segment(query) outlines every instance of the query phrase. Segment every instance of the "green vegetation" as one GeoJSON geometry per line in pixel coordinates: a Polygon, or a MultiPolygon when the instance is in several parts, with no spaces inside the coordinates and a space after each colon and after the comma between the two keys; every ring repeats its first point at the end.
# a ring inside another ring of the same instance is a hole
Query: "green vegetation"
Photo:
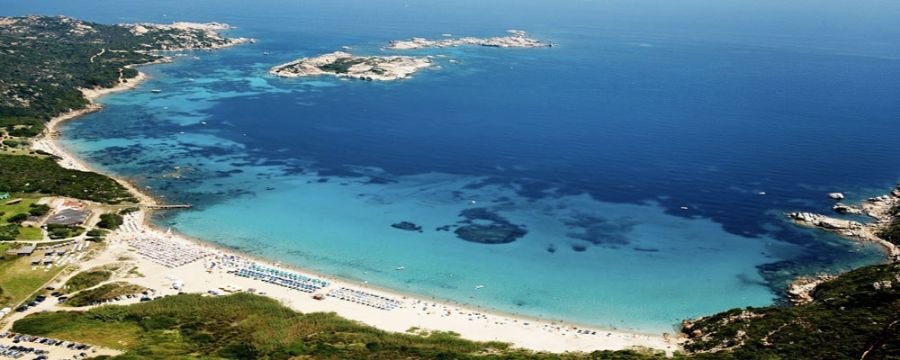
{"type": "Polygon", "coordinates": [[[152,359],[182,357],[197,357],[209,359],[277,359],[300,358],[333,359],[607,359],[663,359],[661,355],[648,355],[635,352],[599,352],[595,354],[539,354],[513,349],[502,343],[480,343],[464,340],[450,333],[436,332],[423,335],[388,333],[329,314],[320,313],[302,314],[292,311],[272,299],[249,294],[239,294],[223,297],[207,297],[185,294],[127,306],[104,306],[84,312],[63,312],[34,314],[16,322],[12,331],[43,336],[80,341],[126,350],[123,359],[152,359]]]}
{"type": "Polygon", "coordinates": [[[161,58],[145,51],[156,49],[190,47],[202,48],[223,43],[227,40],[211,37],[203,31],[195,30],[154,29],[139,36],[132,33],[130,27],[118,25],[107,25],[81,21],[64,17],[33,16],[29,17],[10,18],[10,23],[0,27],[0,50],[4,55],[0,59],[0,125],[10,137],[33,137],[41,132],[47,120],[69,110],[85,108],[87,102],[78,88],[112,87],[137,75],[137,71],[126,66],[147,63],[161,58]]]}
{"type": "Polygon", "coordinates": [[[29,226],[18,225],[27,219],[30,214],[43,212],[45,208],[50,209],[44,205],[37,205],[36,203],[41,197],[25,194],[13,194],[13,198],[22,200],[16,203],[9,204],[9,199],[0,202],[0,241],[19,240],[39,240],[43,238],[40,229],[29,226]]]}
{"type": "Polygon", "coordinates": [[[20,236],[19,226],[16,224],[9,224],[0,226],[0,241],[6,241],[15,240],[20,236]]]}
{"type": "Polygon", "coordinates": [[[97,224],[98,227],[111,230],[115,230],[116,229],[123,224],[123,218],[121,215],[113,213],[108,213],[100,215],[100,220],[97,224]]]}
{"type": "Polygon", "coordinates": [[[19,226],[18,231],[18,236],[15,240],[43,240],[43,234],[40,228],[35,227],[31,226],[19,226]]]}
{"type": "Polygon", "coordinates": [[[18,213],[7,218],[6,221],[12,224],[20,224],[25,221],[28,217],[28,213],[18,213]]]}
{"type": "Polygon", "coordinates": [[[64,286],[65,290],[69,292],[74,292],[93,287],[101,283],[110,279],[112,275],[112,272],[104,269],[91,269],[91,270],[80,272],[68,280],[64,286]]]}
{"type": "Polygon", "coordinates": [[[900,264],[888,264],[860,268],[818,286],[813,293],[814,302],[794,307],[774,307],[735,309],[698,320],[687,332],[698,332],[686,346],[687,350],[694,352],[723,350],[706,356],[719,359],[857,359],[865,357],[871,359],[900,359],[900,264]]]}
{"type": "Polygon", "coordinates": [[[111,300],[117,297],[126,295],[139,293],[145,290],[145,288],[135,285],[123,282],[116,282],[105,284],[96,288],[84,290],[75,294],[65,302],[66,305],[76,307],[86,306],[105,301],[111,300]]]}
{"type": "Polygon", "coordinates": [[[50,224],[46,226],[48,234],[49,239],[65,239],[75,237],[83,233],[85,229],[79,226],[69,226],[54,224],[50,224]]]}
{"type": "Polygon", "coordinates": [[[141,208],[134,206],[130,206],[132,207],[128,207],[121,210],[119,210],[119,215],[127,215],[132,213],[135,212],[141,211],[141,208]]]}
{"type": "Polygon", "coordinates": [[[355,65],[365,62],[365,60],[361,58],[339,58],[333,62],[319,66],[319,70],[320,69],[327,72],[331,72],[339,74],[344,73],[348,73],[350,68],[355,65]]]}
{"type": "Polygon", "coordinates": [[[136,207],[128,207],[123,209],[122,209],[119,211],[119,215],[125,215],[136,212],[140,210],[140,208],[136,207]]]}
{"type": "Polygon", "coordinates": [[[35,196],[24,194],[12,194],[11,198],[0,201],[0,224],[8,223],[8,219],[4,219],[4,215],[8,217],[14,214],[24,213],[28,213],[31,208],[40,198],[39,196],[35,196]],[[11,199],[22,199],[18,203],[9,204],[11,199]]]}
{"type": "Polygon", "coordinates": [[[50,210],[49,206],[42,204],[32,204],[30,205],[29,214],[32,216],[43,216],[47,214],[50,210]]]}
{"type": "Polygon", "coordinates": [[[900,204],[891,209],[891,213],[895,216],[889,226],[878,234],[878,236],[894,244],[900,245],[900,204]]]}
{"type": "Polygon", "coordinates": [[[105,239],[105,238],[108,233],[108,231],[100,229],[93,229],[89,231],[88,231],[86,235],[88,236],[88,240],[92,241],[99,242],[105,239]]]}
{"type": "Polygon", "coordinates": [[[126,65],[144,63],[155,60],[156,56],[136,52],[143,39],[131,35],[125,27],[94,24],[87,24],[94,31],[85,31],[81,36],[71,33],[77,21],[60,17],[33,17],[22,20],[22,26],[6,26],[0,33],[0,50],[7,54],[0,59],[0,78],[6,80],[1,89],[5,94],[0,100],[0,127],[5,127],[10,136],[29,137],[38,134],[47,120],[68,110],[82,108],[88,103],[77,88],[112,87],[118,83],[121,69],[126,65]],[[123,49],[107,56],[92,57],[106,48],[123,49]]]}
{"type": "Polygon", "coordinates": [[[125,201],[135,201],[134,197],[120,184],[108,177],[96,173],[65,169],[51,159],[26,156],[0,155],[0,188],[10,189],[13,191],[57,195],[108,203],[117,203],[125,201]]]}
{"type": "Polygon", "coordinates": [[[2,141],[2,145],[15,148],[22,144],[19,141],[15,140],[7,139],[9,140],[4,140],[2,141]]]}

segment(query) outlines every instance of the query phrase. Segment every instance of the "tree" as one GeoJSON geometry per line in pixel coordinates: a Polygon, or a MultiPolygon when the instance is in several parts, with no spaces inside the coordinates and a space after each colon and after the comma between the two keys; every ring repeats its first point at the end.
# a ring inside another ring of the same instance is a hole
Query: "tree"
{"type": "Polygon", "coordinates": [[[120,215],[112,213],[108,213],[100,215],[100,220],[97,225],[98,227],[106,229],[114,230],[123,224],[123,217],[120,215]]]}

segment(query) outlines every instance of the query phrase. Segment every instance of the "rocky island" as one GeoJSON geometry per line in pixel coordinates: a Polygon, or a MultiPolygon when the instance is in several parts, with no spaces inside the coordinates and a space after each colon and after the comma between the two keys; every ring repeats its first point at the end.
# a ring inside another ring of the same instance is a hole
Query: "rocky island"
{"type": "Polygon", "coordinates": [[[422,38],[412,38],[408,40],[395,40],[390,42],[386,49],[397,50],[406,50],[428,48],[441,48],[473,45],[478,46],[510,48],[531,48],[552,47],[552,43],[543,42],[529,37],[525,31],[519,30],[508,30],[509,35],[500,37],[482,38],[473,37],[451,38],[440,40],[430,40],[422,38]]]}
{"type": "Polygon", "coordinates": [[[327,75],[373,81],[388,81],[404,79],[409,77],[414,73],[433,64],[429,57],[395,56],[355,56],[345,52],[338,51],[316,57],[302,58],[270,69],[269,74],[284,77],[301,77],[327,75]]]}

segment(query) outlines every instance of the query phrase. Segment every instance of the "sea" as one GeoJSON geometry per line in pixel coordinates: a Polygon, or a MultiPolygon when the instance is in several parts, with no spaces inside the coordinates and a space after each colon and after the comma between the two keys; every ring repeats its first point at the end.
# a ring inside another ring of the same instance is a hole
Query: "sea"
{"type": "Polygon", "coordinates": [[[784,214],[790,211],[831,212],[829,192],[842,191],[851,203],[888,191],[900,178],[900,99],[900,3],[888,1],[668,1],[354,0],[52,1],[1,1],[4,15],[63,15],[105,23],[216,21],[236,26],[228,35],[256,38],[257,42],[221,50],[170,53],[175,63],[141,68],[152,78],[134,90],[103,97],[105,109],[64,125],[61,143],[100,171],[129,179],[169,204],[192,204],[191,210],[158,212],[153,221],[161,227],[260,257],[371,286],[518,315],[645,332],[671,331],[681,320],[739,307],[781,304],[786,283],[800,274],[835,273],[885,260],[880,248],[793,225],[784,214]],[[266,74],[270,66],[343,49],[358,55],[402,54],[432,56],[437,65],[399,82],[372,82],[323,77],[286,79],[266,74]],[[527,49],[461,47],[407,51],[382,50],[389,41],[414,37],[500,36],[518,28],[555,47],[527,49]],[[421,230],[398,228],[407,221],[421,230]]]}

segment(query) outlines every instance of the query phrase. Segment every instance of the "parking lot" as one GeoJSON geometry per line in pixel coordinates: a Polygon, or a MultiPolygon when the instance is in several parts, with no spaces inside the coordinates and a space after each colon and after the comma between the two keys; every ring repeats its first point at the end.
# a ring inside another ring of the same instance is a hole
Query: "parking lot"
{"type": "Polygon", "coordinates": [[[13,359],[58,360],[66,359],[75,360],[101,355],[114,355],[107,350],[99,352],[90,345],[43,337],[20,334],[12,332],[4,332],[0,334],[0,359],[6,358],[13,359]]]}

